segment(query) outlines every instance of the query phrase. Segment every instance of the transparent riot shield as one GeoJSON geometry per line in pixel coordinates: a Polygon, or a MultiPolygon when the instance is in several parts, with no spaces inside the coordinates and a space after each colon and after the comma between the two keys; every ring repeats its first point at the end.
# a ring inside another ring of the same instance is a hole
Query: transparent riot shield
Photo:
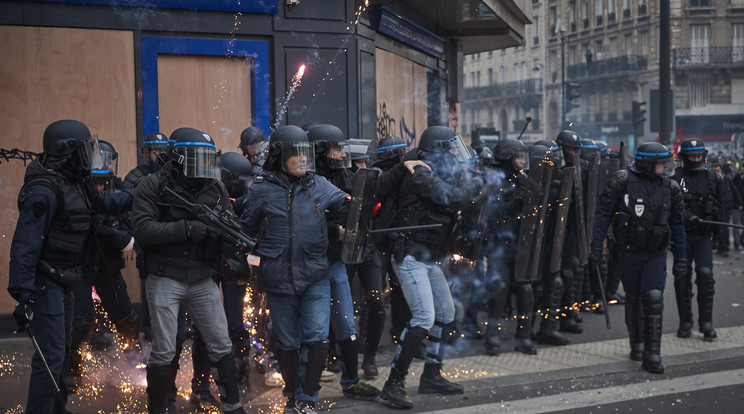
{"type": "Polygon", "coordinates": [[[381,171],[377,169],[371,169],[363,168],[358,170],[355,175],[349,211],[346,223],[344,236],[341,253],[341,261],[345,264],[357,264],[363,261],[367,241],[368,233],[372,228],[373,212],[377,180],[381,171]]]}
{"type": "Polygon", "coordinates": [[[575,167],[565,167],[562,172],[560,192],[558,198],[554,207],[555,211],[554,235],[550,261],[550,273],[560,272],[563,247],[564,244],[569,210],[571,202],[575,174],[574,173],[575,167]]]}

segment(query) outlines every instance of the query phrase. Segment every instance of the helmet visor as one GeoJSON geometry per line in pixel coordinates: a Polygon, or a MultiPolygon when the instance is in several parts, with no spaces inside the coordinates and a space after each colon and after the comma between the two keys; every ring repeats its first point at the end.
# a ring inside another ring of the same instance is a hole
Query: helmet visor
{"type": "Polygon", "coordinates": [[[669,157],[658,159],[655,165],[655,174],[665,177],[672,177],[674,174],[675,164],[674,160],[671,156],[669,157]]]}
{"type": "Polygon", "coordinates": [[[305,173],[315,171],[315,155],[313,143],[307,142],[287,142],[278,144],[281,150],[281,159],[282,167],[286,173],[298,177],[305,175],[305,173]]]}
{"type": "Polygon", "coordinates": [[[448,140],[450,149],[449,147],[450,152],[454,154],[458,162],[465,162],[470,160],[474,157],[468,150],[467,146],[464,142],[461,135],[458,134],[448,140]]]}
{"type": "Polygon", "coordinates": [[[184,145],[176,144],[176,149],[180,156],[179,158],[184,176],[190,178],[206,178],[219,179],[219,172],[217,166],[217,157],[214,145],[198,143],[191,143],[184,145]]]}
{"type": "Polygon", "coordinates": [[[529,168],[529,155],[527,150],[522,151],[516,151],[513,160],[515,170],[524,170],[529,168]]]}
{"type": "Polygon", "coordinates": [[[77,140],[77,146],[76,150],[80,161],[81,168],[88,171],[95,169],[102,169],[104,165],[102,154],[98,141],[97,136],[93,136],[91,137],[77,140]]]}
{"type": "Polygon", "coordinates": [[[330,167],[335,169],[350,168],[351,166],[351,147],[348,141],[333,141],[328,143],[329,145],[329,149],[325,155],[330,167]]]}
{"type": "Polygon", "coordinates": [[[102,149],[102,156],[103,168],[108,170],[111,174],[115,176],[118,171],[118,153],[107,149],[102,149]]]}

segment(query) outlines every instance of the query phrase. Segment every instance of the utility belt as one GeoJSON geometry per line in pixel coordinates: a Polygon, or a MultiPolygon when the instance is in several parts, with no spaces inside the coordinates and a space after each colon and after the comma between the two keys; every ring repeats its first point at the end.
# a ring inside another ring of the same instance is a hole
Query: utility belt
{"type": "Polygon", "coordinates": [[[622,212],[616,214],[613,220],[613,232],[615,236],[617,248],[627,251],[635,251],[654,252],[666,249],[670,241],[670,231],[668,225],[664,224],[656,224],[650,225],[639,220],[634,220],[630,214],[622,212]]]}
{"type": "Polygon", "coordinates": [[[63,287],[66,293],[68,293],[83,279],[83,274],[81,266],[75,266],[64,268],[55,267],[43,260],[40,260],[37,266],[38,273],[41,274],[54,281],[63,287]]]}

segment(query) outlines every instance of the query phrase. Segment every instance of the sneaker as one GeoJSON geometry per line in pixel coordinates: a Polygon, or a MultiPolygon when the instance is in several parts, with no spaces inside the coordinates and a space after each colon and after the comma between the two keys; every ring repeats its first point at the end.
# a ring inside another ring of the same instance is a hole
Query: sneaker
{"type": "Polygon", "coordinates": [[[294,410],[296,402],[293,395],[290,395],[285,405],[284,410],[284,414],[294,414],[296,410],[294,410]]]}
{"type": "Polygon", "coordinates": [[[321,376],[320,381],[325,382],[330,382],[336,379],[336,374],[333,372],[324,369],[321,374],[321,376]]]}
{"type": "Polygon", "coordinates": [[[292,413],[299,414],[317,414],[317,412],[314,408],[315,403],[311,401],[296,400],[294,405],[292,413]]]}
{"type": "Polygon", "coordinates": [[[191,405],[195,408],[207,411],[214,409],[219,409],[220,404],[216,398],[208,391],[203,391],[201,392],[192,392],[189,399],[191,405]]]}
{"type": "Polygon", "coordinates": [[[271,372],[264,372],[264,382],[267,387],[273,388],[277,387],[281,387],[283,383],[283,378],[279,372],[271,372]]]}
{"type": "Polygon", "coordinates": [[[365,381],[359,379],[349,386],[343,389],[343,395],[348,398],[360,399],[365,400],[371,400],[375,398],[380,395],[380,390],[365,381]]]}

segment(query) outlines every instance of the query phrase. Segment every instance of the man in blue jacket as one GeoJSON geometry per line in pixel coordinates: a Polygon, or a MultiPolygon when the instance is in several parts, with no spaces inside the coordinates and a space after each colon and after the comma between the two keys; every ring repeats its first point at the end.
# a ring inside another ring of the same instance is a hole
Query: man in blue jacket
{"type": "Polygon", "coordinates": [[[274,330],[278,341],[277,359],[285,384],[283,393],[288,399],[286,408],[312,414],[318,396],[319,382],[328,349],[328,331],[330,316],[330,298],[329,263],[327,258],[328,238],[326,210],[335,215],[344,215],[347,209],[346,194],[322,177],[314,174],[314,150],[304,131],[297,126],[281,126],[271,134],[269,156],[264,166],[264,172],[256,178],[247,195],[250,202],[243,215],[243,224],[248,233],[259,240],[254,253],[261,257],[260,273],[266,293],[274,330]]]}

